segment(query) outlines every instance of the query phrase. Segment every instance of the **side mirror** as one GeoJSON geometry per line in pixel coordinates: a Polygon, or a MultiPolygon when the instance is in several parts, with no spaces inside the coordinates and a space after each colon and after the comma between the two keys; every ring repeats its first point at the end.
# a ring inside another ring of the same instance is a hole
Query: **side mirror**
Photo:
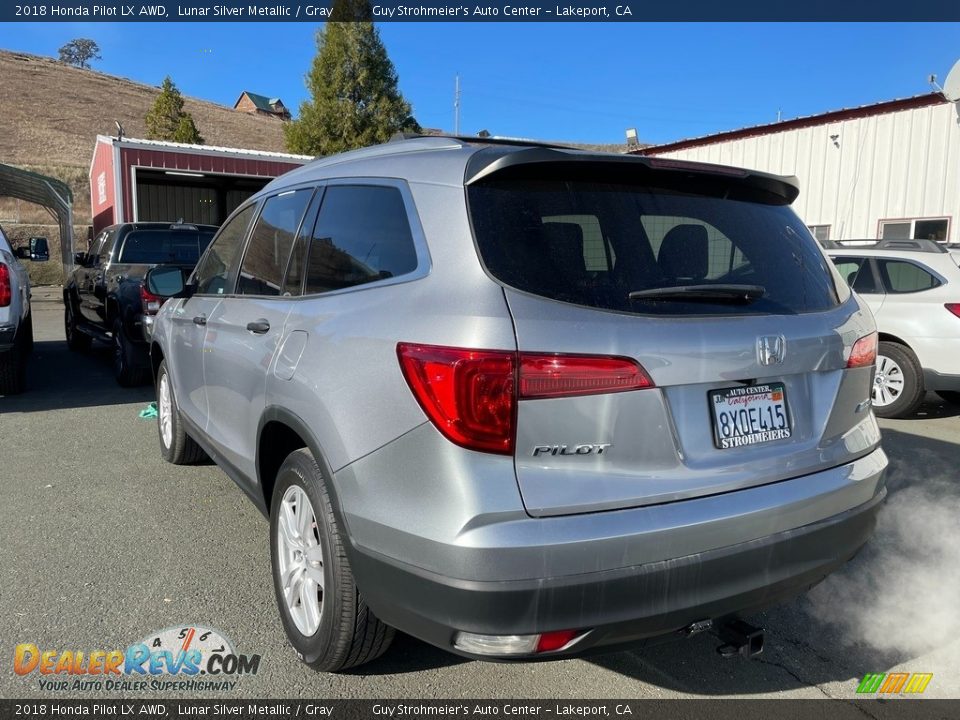
{"type": "Polygon", "coordinates": [[[192,287],[186,284],[186,274],[182,268],[164,266],[160,266],[150,269],[146,274],[144,280],[146,289],[152,294],[163,297],[189,297],[192,293],[192,287]]]}
{"type": "Polygon", "coordinates": [[[74,254],[74,263],[79,266],[86,267],[88,263],[88,254],[85,252],[78,252],[74,254]]]}
{"type": "Polygon", "coordinates": [[[31,255],[29,247],[22,246],[15,249],[15,254],[17,258],[23,260],[27,260],[31,259],[31,255]]]}

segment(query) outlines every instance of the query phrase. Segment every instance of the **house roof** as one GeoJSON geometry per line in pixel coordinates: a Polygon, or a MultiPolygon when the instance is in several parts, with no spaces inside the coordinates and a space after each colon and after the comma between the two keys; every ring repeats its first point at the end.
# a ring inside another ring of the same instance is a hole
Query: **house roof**
{"type": "Polygon", "coordinates": [[[939,92],[921,95],[843,109],[766,124],[754,126],[703,136],[685,139],[660,145],[651,145],[630,151],[631,154],[654,155],[708,145],[821,125],[825,125],[849,120],[942,104],[947,102],[939,92]]]}
{"type": "Polygon", "coordinates": [[[258,109],[268,112],[272,112],[276,111],[276,105],[284,106],[280,98],[270,98],[266,96],[247,91],[243,91],[238,98],[234,106],[234,108],[245,95],[251,100],[258,109]]]}
{"type": "Polygon", "coordinates": [[[299,162],[313,160],[313,156],[247,149],[180,143],[169,141],[132,138],[125,137],[120,140],[112,136],[97,135],[98,142],[109,143],[121,147],[143,147],[149,149],[164,150],[172,152],[184,152],[258,159],[290,160],[299,162]]]}

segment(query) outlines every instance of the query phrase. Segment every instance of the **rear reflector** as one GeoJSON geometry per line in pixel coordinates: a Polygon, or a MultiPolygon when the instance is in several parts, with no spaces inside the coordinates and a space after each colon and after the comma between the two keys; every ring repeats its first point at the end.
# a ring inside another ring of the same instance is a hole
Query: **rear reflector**
{"type": "Polygon", "coordinates": [[[522,400],[568,397],[629,391],[653,387],[654,383],[642,367],[632,359],[622,357],[523,353],[398,343],[397,352],[402,372],[415,397],[428,417],[446,438],[468,449],[512,455],[514,446],[517,401],[522,400]]]}
{"type": "Polygon", "coordinates": [[[10,278],[10,272],[8,267],[5,263],[0,263],[0,307],[6,307],[10,305],[12,301],[12,290],[10,278]]]}
{"type": "Polygon", "coordinates": [[[960,303],[948,303],[944,305],[946,309],[953,314],[958,317],[960,317],[960,303]]]}
{"type": "Polygon", "coordinates": [[[536,355],[520,353],[520,375],[519,398],[524,399],[577,396],[627,391],[652,387],[653,383],[647,374],[635,361],[625,358],[558,355],[536,355]]]}
{"type": "Polygon", "coordinates": [[[522,635],[486,635],[464,632],[457,633],[454,643],[456,649],[472,654],[494,656],[519,655],[528,655],[551,652],[562,649],[569,644],[577,637],[584,635],[583,631],[566,630],[540,634],[522,635]]]}
{"type": "Polygon", "coordinates": [[[869,366],[875,364],[877,353],[878,337],[876,331],[857,340],[853,346],[848,360],[847,367],[852,368],[869,366]]]}

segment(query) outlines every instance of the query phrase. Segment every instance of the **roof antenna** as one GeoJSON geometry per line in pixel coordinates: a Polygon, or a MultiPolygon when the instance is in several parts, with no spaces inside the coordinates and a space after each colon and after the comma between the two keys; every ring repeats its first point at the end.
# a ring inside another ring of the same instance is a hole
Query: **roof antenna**
{"type": "Polygon", "coordinates": [[[124,138],[124,130],[122,124],[117,120],[115,120],[115,124],[117,132],[117,138],[118,142],[124,138]]]}

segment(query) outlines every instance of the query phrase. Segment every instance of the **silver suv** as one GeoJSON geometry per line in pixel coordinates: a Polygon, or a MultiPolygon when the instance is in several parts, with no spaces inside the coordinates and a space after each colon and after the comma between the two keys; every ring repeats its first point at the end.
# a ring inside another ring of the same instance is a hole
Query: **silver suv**
{"type": "Polygon", "coordinates": [[[272,182],[229,217],[186,283],[178,269],[158,268],[147,276],[152,293],[172,296],[157,316],[152,350],[162,455],[178,465],[210,455],[269,517],[275,592],[286,634],[305,663],[333,672],[371,660],[385,651],[395,628],[466,657],[505,659],[560,657],[713,628],[744,654],[759,652],[763,640],[733,617],[802,592],[844,564],[869,539],[884,492],[885,457],[869,402],[877,338],[871,313],[846,286],[789,205],[799,192],[793,180],[739,169],[512,143],[435,137],[400,141],[315,161],[272,182]]]}

